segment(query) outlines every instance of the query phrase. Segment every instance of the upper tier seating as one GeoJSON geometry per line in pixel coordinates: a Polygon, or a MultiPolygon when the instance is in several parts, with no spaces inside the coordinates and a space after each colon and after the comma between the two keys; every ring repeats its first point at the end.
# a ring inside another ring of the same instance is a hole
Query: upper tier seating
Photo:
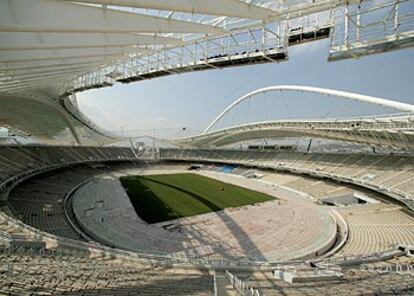
{"type": "Polygon", "coordinates": [[[4,190],[9,184],[14,182],[20,175],[20,177],[44,170],[66,166],[72,164],[90,162],[101,162],[108,161],[133,160],[137,158],[136,152],[130,148],[118,147],[80,147],[64,146],[60,147],[48,146],[0,146],[0,160],[1,164],[0,171],[0,190],[4,190]]]}

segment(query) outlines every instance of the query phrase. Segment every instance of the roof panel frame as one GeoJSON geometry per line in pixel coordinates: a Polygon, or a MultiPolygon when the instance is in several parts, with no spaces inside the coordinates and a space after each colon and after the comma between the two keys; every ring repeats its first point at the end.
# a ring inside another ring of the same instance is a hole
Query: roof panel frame
{"type": "Polygon", "coordinates": [[[58,32],[123,33],[207,33],[216,34],[225,32],[222,28],[196,23],[170,19],[142,14],[111,9],[88,6],[64,1],[42,0],[13,0],[13,1],[0,1],[0,32],[58,32]]]}

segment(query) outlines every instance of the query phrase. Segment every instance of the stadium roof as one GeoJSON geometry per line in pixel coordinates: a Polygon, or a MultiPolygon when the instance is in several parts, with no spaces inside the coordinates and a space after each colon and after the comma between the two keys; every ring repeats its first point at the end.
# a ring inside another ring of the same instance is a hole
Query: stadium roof
{"type": "MultiPolygon", "coordinates": [[[[334,26],[336,34],[345,32],[345,39],[332,44],[331,57],[337,59],[374,53],[413,45],[414,41],[412,11],[403,6],[407,1],[384,0],[375,10],[385,10],[394,19],[387,19],[380,27],[385,30],[380,37],[367,35],[357,29],[357,35],[347,27],[345,31],[338,25],[344,23],[351,27],[354,18],[370,13],[377,1],[367,1],[357,7],[360,1],[330,0],[287,1],[255,0],[92,0],[16,0],[10,1],[0,0],[0,96],[8,106],[7,114],[1,114],[0,124],[17,129],[24,134],[44,140],[66,142],[60,135],[72,134],[76,143],[101,143],[105,137],[109,142],[117,139],[93,124],[78,110],[75,94],[81,91],[179,73],[259,63],[273,63],[287,60],[287,47],[298,42],[327,38],[334,26]],[[30,106],[29,100],[44,104],[37,104],[39,108],[37,124],[24,123],[20,106],[22,102],[30,106]],[[64,124],[56,124],[48,109],[52,104],[64,124]],[[347,14],[338,16],[335,12],[344,8],[347,14]],[[58,129],[48,129],[50,119],[58,129]],[[89,135],[82,137],[80,127],[89,135]],[[316,15],[311,21],[305,17],[316,15]]],[[[374,21],[370,30],[377,29],[378,23],[374,21]]]]}
{"type": "Polygon", "coordinates": [[[170,48],[178,48],[193,41],[231,34],[243,27],[253,29],[279,20],[326,10],[343,5],[346,1],[266,1],[210,0],[185,0],[175,1],[157,0],[82,0],[78,1],[60,0],[21,0],[7,1],[1,0],[0,5],[0,90],[4,92],[25,93],[35,90],[53,91],[55,95],[61,95],[65,82],[86,73],[96,71],[106,66],[125,62],[131,59],[149,55],[170,48]]]}
{"type": "Polygon", "coordinates": [[[177,145],[200,147],[217,147],[252,140],[270,139],[292,137],[314,137],[395,148],[404,149],[414,149],[414,105],[403,103],[397,101],[348,92],[316,87],[293,85],[274,85],[252,91],[237,99],[227,107],[210,123],[202,134],[196,136],[174,140],[177,145]],[[293,92],[319,94],[328,97],[340,97],[348,100],[359,101],[392,108],[398,110],[403,113],[349,118],[326,118],[312,119],[278,120],[237,125],[212,131],[213,127],[235,107],[245,101],[267,92],[293,92]]]}

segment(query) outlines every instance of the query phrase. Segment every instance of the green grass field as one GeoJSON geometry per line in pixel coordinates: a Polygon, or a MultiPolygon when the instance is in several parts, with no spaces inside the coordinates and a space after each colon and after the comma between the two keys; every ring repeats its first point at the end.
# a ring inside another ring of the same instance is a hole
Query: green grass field
{"type": "Polygon", "coordinates": [[[139,176],[129,176],[120,178],[121,182],[127,193],[138,215],[145,221],[149,223],[155,223],[185,217],[197,215],[220,210],[230,207],[237,207],[275,199],[268,195],[226,183],[217,180],[191,173],[183,173],[181,174],[153,175],[139,176]]]}

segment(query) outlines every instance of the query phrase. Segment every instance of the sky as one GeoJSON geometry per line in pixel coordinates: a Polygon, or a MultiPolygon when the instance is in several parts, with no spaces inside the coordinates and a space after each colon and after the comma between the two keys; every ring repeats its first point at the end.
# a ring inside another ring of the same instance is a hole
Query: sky
{"type": "MultiPolygon", "coordinates": [[[[363,57],[357,60],[347,60],[335,62],[327,62],[329,51],[329,39],[288,48],[289,60],[278,64],[268,64],[238,67],[219,70],[212,70],[175,75],[127,84],[117,84],[112,87],[89,91],[78,94],[78,102],[81,110],[95,122],[106,129],[127,135],[140,135],[170,131],[177,134],[171,136],[186,136],[182,133],[202,131],[224,108],[240,96],[250,91],[266,86],[288,84],[314,86],[347,91],[397,100],[414,104],[414,49],[407,49],[363,57]]],[[[247,103],[231,116],[243,117],[245,121],[259,119],[276,119],[319,116],[326,115],[363,115],[361,113],[379,112],[366,104],[341,100],[327,100],[322,96],[287,93],[285,94],[271,94],[247,103]],[[277,96],[283,100],[273,100],[277,96]]]]}

